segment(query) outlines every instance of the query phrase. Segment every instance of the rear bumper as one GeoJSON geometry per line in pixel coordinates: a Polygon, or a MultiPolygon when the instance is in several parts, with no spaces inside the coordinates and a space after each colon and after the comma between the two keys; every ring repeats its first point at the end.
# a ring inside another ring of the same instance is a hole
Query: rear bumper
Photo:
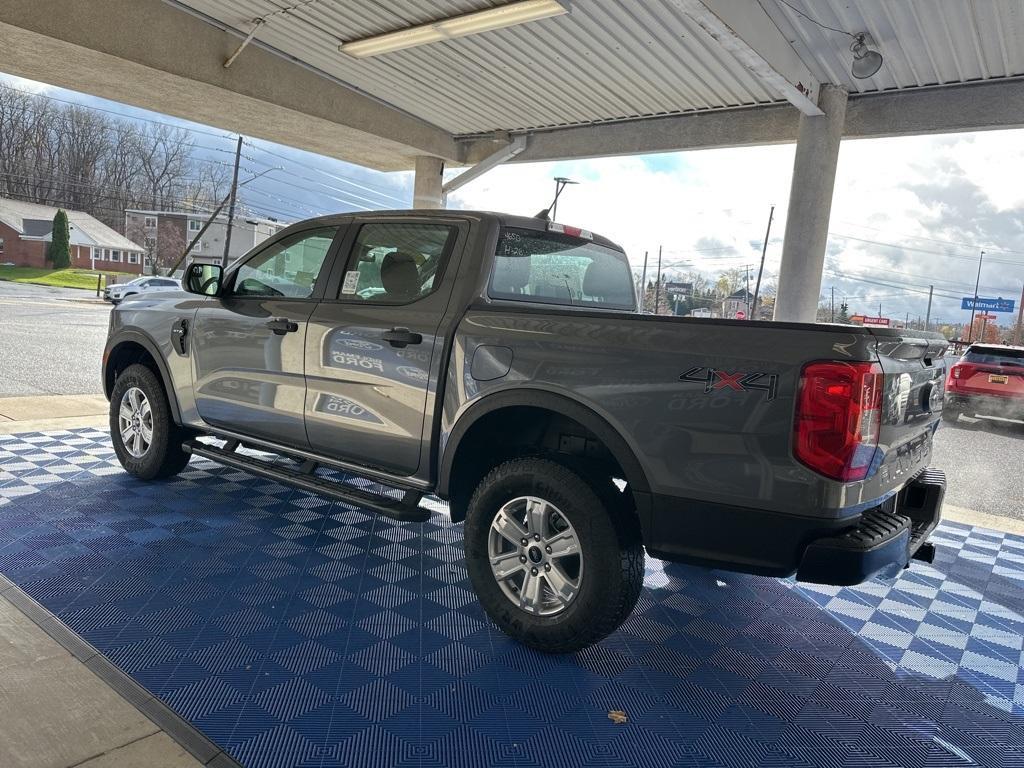
{"type": "Polygon", "coordinates": [[[768,576],[796,576],[799,581],[845,586],[860,583],[876,576],[891,577],[899,573],[921,549],[939,521],[946,482],[941,470],[927,469],[879,507],[851,519],[830,521],[749,509],[709,506],[670,497],[655,496],[644,529],[645,546],[652,556],[671,561],[684,562],[768,576]]]}
{"type": "Polygon", "coordinates": [[[969,415],[987,415],[1018,419],[1024,419],[1024,397],[1015,397],[962,393],[947,393],[944,400],[944,409],[954,410],[969,415]]]}
{"type": "Polygon", "coordinates": [[[865,513],[856,528],[837,536],[816,540],[807,547],[797,572],[798,581],[845,586],[860,583],[874,577],[892,578],[898,574],[920,550],[940,520],[942,502],[945,491],[945,476],[940,470],[930,469],[921,473],[902,491],[886,504],[865,513]]]}

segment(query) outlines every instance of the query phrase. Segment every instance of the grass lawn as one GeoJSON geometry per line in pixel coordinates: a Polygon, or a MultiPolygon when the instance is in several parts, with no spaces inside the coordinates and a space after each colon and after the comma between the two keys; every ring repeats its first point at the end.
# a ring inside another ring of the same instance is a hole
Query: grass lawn
{"type": "MultiPolygon", "coordinates": [[[[0,280],[60,287],[87,289],[95,290],[97,283],[96,271],[72,268],[59,270],[24,267],[10,267],[0,266],[0,280]]],[[[115,275],[133,278],[138,276],[130,273],[111,273],[103,271],[105,275],[115,275]]]]}

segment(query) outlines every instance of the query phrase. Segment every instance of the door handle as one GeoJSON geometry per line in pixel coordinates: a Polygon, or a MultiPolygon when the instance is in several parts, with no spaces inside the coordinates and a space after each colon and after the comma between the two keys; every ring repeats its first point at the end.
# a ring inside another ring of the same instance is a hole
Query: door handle
{"type": "Polygon", "coordinates": [[[401,348],[411,344],[415,345],[422,343],[423,338],[421,334],[412,332],[407,328],[394,328],[389,331],[385,331],[382,335],[382,339],[390,344],[394,347],[401,348]]]}
{"type": "Polygon", "coordinates": [[[274,318],[266,323],[266,327],[271,330],[277,335],[284,335],[284,334],[298,331],[298,324],[285,318],[274,318]]]}

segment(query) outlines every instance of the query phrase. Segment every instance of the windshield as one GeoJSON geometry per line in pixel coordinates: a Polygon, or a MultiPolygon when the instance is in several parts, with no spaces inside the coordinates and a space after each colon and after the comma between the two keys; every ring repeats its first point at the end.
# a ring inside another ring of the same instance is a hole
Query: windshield
{"type": "Polygon", "coordinates": [[[499,237],[489,290],[489,297],[573,306],[597,307],[632,310],[636,307],[635,291],[632,276],[625,253],[583,239],[556,233],[506,227],[499,237]]]}

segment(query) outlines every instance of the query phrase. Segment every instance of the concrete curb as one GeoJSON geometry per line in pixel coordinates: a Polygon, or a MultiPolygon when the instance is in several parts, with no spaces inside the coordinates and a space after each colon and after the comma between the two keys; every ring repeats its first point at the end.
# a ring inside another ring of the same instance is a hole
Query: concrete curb
{"type": "Polygon", "coordinates": [[[966,508],[948,504],[943,504],[943,520],[985,528],[1001,532],[1024,536],[1024,519],[1012,518],[994,515],[966,508]]]}

